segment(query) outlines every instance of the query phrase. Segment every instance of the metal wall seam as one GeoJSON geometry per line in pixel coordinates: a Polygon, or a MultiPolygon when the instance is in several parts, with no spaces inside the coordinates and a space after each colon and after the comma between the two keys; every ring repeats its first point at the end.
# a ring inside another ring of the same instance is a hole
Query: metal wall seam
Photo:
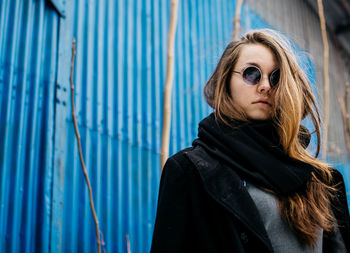
{"type": "Polygon", "coordinates": [[[65,6],[66,0],[49,0],[52,4],[58,13],[58,14],[64,18],[65,16],[65,6]]]}

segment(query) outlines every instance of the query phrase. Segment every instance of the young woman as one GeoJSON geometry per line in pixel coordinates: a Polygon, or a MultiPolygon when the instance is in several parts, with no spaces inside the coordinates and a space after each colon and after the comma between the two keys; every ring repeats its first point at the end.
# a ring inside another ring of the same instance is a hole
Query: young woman
{"type": "Polygon", "coordinates": [[[309,81],[299,66],[287,42],[272,30],[256,30],[246,34],[238,41],[230,43],[225,50],[213,74],[204,88],[205,99],[214,108],[214,112],[200,122],[197,139],[193,143],[193,147],[183,150],[169,158],[163,170],[160,186],[157,213],[151,251],[152,253],[161,252],[279,252],[283,253],[310,252],[350,252],[350,222],[344,184],[341,174],[317,158],[320,146],[320,120],[318,111],[309,81]],[[301,124],[301,120],[308,116],[312,119],[318,142],[317,153],[314,158],[306,149],[310,140],[310,133],[301,124]]]}

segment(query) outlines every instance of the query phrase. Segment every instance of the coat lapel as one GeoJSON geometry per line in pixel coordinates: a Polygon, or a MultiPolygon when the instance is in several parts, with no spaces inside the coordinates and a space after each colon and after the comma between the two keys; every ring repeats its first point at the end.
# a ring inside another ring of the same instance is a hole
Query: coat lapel
{"type": "Polygon", "coordinates": [[[259,213],[254,202],[251,198],[250,195],[244,186],[242,186],[240,177],[230,168],[222,164],[217,160],[213,158],[199,146],[186,153],[187,156],[195,166],[200,175],[206,190],[216,201],[227,209],[250,230],[265,243],[268,248],[272,250],[272,246],[260,217],[259,213]]]}

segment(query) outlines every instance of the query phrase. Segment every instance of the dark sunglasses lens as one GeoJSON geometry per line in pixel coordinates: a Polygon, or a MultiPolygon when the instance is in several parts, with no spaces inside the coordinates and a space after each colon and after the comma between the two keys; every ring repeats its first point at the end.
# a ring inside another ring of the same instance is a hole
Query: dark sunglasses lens
{"type": "Polygon", "coordinates": [[[278,85],[280,77],[280,70],[278,69],[276,70],[271,74],[270,79],[270,83],[271,87],[274,87],[278,85]]]}
{"type": "Polygon", "coordinates": [[[245,69],[243,73],[243,78],[246,82],[246,83],[250,85],[254,85],[258,84],[261,78],[261,73],[259,69],[255,67],[249,67],[245,69]]]}

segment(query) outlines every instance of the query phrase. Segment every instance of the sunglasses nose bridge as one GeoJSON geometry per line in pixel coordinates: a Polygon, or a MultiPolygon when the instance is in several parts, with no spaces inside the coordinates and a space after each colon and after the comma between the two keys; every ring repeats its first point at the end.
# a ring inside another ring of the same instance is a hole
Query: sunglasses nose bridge
{"type": "Polygon", "coordinates": [[[257,86],[257,88],[260,94],[261,93],[264,91],[266,92],[269,91],[272,87],[272,85],[271,85],[269,76],[266,76],[262,75],[259,82],[257,86]]]}

